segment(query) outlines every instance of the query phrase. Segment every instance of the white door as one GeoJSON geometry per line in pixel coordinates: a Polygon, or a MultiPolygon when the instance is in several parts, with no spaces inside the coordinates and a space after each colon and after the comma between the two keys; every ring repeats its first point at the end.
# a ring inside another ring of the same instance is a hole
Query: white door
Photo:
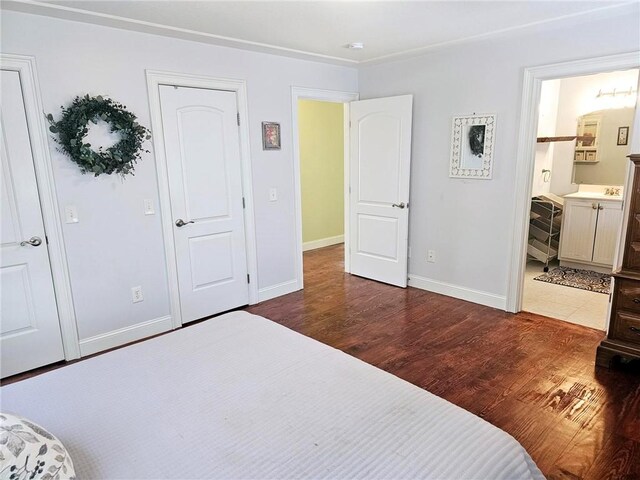
{"type": "Polygon", "coordinates": [[[412,113],[412,94],[394,97],[357,101],[350,103],[350,254],[350,273],[360,276],[403,287],[407,286],[408,222],[412,113]]]}
{"type": "Polygon", "coordinates": [[[181,309],[183,323],[212,315],[248,304],[248,283],[245,240],[241,165],[236,96],[235,92],[168,86],[160,86],[160,93],[172,218],[181,309]]]}
{"type": "Polygon", "coordinates": [[[1,202],[0,295],[0,323],[1,377],[5,377],[64,359],[63,347],[44,228],[37,187],[30,140],[20,82],[19,73],[14,71],[1,71],[0,115],[2,128],[0,143],[1,168],[0,173],[1,202]]]}
{"type": "Polygon", "coordinates": [[[622,202],[612,201],[606,201],[598,203],[598,215],[595,239],[593,253],[593,262],[606,265],[613,265],[614,257],[622,222],[622,202]]]}
{"type": "Polygon", "coordinates": [[[593,253],[594,241],[597,216],[597,202],[590,200],[576,200],[572,199],[569,201],[565,201],[561,234],[560,257],[561,259],[591,262],[593,253]]]}

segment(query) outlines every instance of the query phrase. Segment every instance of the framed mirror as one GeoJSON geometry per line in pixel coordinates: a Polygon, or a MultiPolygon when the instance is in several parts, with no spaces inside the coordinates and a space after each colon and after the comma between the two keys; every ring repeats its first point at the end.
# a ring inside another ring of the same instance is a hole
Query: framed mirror
{"type": "Polygon", "coordinates": [[[591,112],[578,118],[577,127],[577,137],[574,155],[573,183],[578,184],[607,185],[624,185],[629,149],[629,145],[619,145],[620,132],[624,132],[629,135],[629,130],[633,124],[634,108],[620,108],[591,112]]]}

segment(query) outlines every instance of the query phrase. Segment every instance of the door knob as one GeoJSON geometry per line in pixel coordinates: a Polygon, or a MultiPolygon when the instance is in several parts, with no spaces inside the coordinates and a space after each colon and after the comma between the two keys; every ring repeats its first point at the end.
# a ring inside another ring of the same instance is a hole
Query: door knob
{"type": "Polygon", "coordinates": [[[24,246],[29,245],[36,247],[41,245],[43,240],[39,237],[35,236],[27,240],[20,242],[20,246],[24,246]]]}
{"type": "Polygon", "coordinates": [[[402,202],[399,204],[392,204],[392,207],[401,208],[399,209],[403,209],[405,208],[405,204],[406,203],[402,202]]]}
{"type": "Polygon", "coordinates": [[[192,223],[194,223],[194,221],[189,221],[185,222],[185,221],[181,219],[177,219],[179,220],[176,220],[175,225],[178,227],[182,227],[185,225],[192,223]]]}

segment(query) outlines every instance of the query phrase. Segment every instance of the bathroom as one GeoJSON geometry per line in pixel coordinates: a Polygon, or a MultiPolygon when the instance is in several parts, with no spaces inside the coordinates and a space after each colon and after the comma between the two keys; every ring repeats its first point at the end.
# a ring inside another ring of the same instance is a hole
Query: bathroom
{"type": "Polygon", "coordinates": [[[613,270],[623,222],[623,193],[628,174],[629,140],[632,134],[638,83],[638,68],[585,76],[549,80],[542,82],[532,193],[527,264],[524,281],[523,310],[601,330],[605,329],[609,299],[610,274],[613,270]]]}

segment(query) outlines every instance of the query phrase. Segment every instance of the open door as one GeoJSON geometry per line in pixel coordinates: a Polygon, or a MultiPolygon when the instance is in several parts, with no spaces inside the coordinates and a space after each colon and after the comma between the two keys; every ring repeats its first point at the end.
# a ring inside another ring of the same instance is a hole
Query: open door
{"type": "Polygon", "coordinates": [[[357,101],[350,103],[350,197],[349,202],[351,259],[350,270],[352,274],[402,287],[407,286],[408,221],[412,115],[412,94],[393,97],[357,101]]]}

